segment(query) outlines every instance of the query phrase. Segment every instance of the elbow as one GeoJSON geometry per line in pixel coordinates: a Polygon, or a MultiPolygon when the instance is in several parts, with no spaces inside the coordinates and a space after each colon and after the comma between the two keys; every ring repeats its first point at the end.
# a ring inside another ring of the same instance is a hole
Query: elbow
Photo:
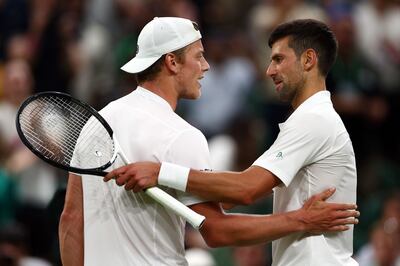
{"type": "Polygon", "coordinates": [[[241,203],[239,204],[244,205],[250,205],[254,204],[255,200],[256,200],[251,194],[247,193],[244,195],[243,196],[241,200],[241,203]]]}
{"type": "Polygon", "coordinates": [[[248,178],[248,174],[245,175],[246,171],[240,173],[241,175],[247,177],[245,178],[241,178],[245,180],[245,182],[240,182],[240,184],[237,188],[236,198],[234,200],[236,204],[245,205],[250,205],[254,203],[259,198],[262,188],[263,190],[262,184],[258,183],[258,179],[250,178],[248,178]]]}
{"type": "Polygon", "coordinates": [[[242,190],[239,200],[238,198],[238,203],[241,205],[250,205],[254,204],[257,199],[257,194],[256,189],[252,188],[245,188],[247,189],[242,189],[242,190]]]}
{"type": "Polygon", "coordinates": [[[67,204],[65,204],[62,212],[60,217],[60,221],[64,221],[68,222],[71,221],[75,221],[79,219],[83,216],[83,213],[81,209],[77,208],[75,207],[77,206],[71,206],[67,204]]]}
{"type": "Polygon", "coordinates": [[[60,219],[60,223],[68,223],[68,222],[76,220],[78,216],[78,214],[72,211],[68,211],[64,210],[63,211],[61,214],[60,219]]]}
{"type": "Polygon", "coordinates": [[[72,211],[66,210],[64,209],[62,213],[61,214],[59,224],[59,233],[62,233],[69,230],[69,228],[83,224],[83,218],[81,213],[80,212],[71,210],[72,211]]]}
{"type": "Polygon", "coordinates": [[[217,248],[229,246],[229,243],[228,243],[222,239],[224,237],[218,237],[218,236],[214,234],[215,235],[211,235],[205,234],[207,235],[202,234],[204,240],[208,247],[213,248],[217,248]]]}
{"type": "Polygon", "coordinates": [[[209,220],[207,221],[206,219],[206,224],[202,227],[200,232],[204,240],[208,247],[212,248],[216,248],[225,247],[237,244],[233,239],[233,235],[226,231],[226,228],[230,227],[229,226],[225,226],[220,223],[221,222],[209,220]]]}

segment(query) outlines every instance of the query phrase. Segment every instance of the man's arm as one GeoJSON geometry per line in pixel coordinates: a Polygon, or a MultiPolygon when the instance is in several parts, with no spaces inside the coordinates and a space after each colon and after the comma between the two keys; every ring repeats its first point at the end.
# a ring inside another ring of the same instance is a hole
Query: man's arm
{"type": "Polygon", "coordinates": [[[66,196],[64,207],[60,220],[59,229],[60,253],[63,266],[70,266],[83,265],[84,261],[84,250],[83,219],[83,202],[82,181],[80,176],[72,174],[69,174],[66,196]]]}
{"type": "MultiPolygon", "coordinates": [[[[240,172],[217,172],[201,171],[190,169],[187,181],[185,188],[179,188],[205,199],[220,202],[224,202],[245,205],[249,204],[271,192],[273,188],[282,182],[276,176],[266,169],[256,166],[250,166],[247,170],[240,172]]],[[[160,164],[148,162],[142,163],[134,163],[117,169],[109,173],[103,180],[108,181],[115,178],[117,185],[125,185],[126,190],[131,190],[137,192],[149,187],[154,186],[158,184],[158,176],[160,172],[160,164]]],[[[176,179],[187,178],[181,174],[178,172],[176,179]]],[[[168,173],[169,176],[173,176],[173,173],[168,173]]],[[[172,188],[179,189],[171,185],[172,188]]]]}
{"type": "Polygon", "coordinates": [[[330,232],[343,231],[348,229],[350,224],[358,223],[356,217],[360,214],[354,210],[355,204],[335,204],[323,202],[334,193],[334,190],[327,190],[314,196],[307,201],[301,209],[294,211],[281,214],[267,215],[257,215],[227,214],[223,213],[219,204],[212,202],[201,203],[191,206],[193,210],[207,217],[206,221],[200,231],[207,244],[211,247],[251,245],[259,243],[269,242],[292,233],[301,232],[307,232],[311,234],[322,232],[330,232]]]}
{"type": "Polygon", "coordinates": [[[224,202],[245,205],[249,205],[253,203],[258,199],[266,195],[271,193],[273,188],[282,183],[279,179],[269,171],[263,168],[256,166],[252,166],[241,172],[213,172],[190,170],[187,184],[186,191],[199,196],[203,198],[218,202],[224,202]]]}

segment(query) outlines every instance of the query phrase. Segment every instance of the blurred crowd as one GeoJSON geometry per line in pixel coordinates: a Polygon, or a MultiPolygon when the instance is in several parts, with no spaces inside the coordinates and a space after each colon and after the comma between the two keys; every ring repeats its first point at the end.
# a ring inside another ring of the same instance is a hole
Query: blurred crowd
{"type": "MultiPolygon", "coordinates": [[[[277,100],[272,85],[265,76],[270,50],[267,45],[267,40],[272,29],[280,23],[299,18],[314,18],[325,22],[335,31],[339,44],[338,58],[328,78],[327,87],[331,92],[335,108],[341,116],[352,138],[357,160],[358,176],[358,205],[361,212],[360,224],[355,227],[354,253],[361,266],[400,266],[400,143],[398,139],[400,111],[400,0],[308,0],[38,0],[0,0],[0,265],[60,265],[57,230],[59,217],[63,204],[67,174],[42,163],[20,142],[15,127],[15,115],[20,104],[28,96],[41,91],[59,91],[69,93],[99,109],[112,100],[128,93],[136,87],[134,76],[122,72],[119,68],[135,55],[137,37],[141,28],[155,16],[175,16],[188,18],[199,23],[203,36],[206,57],[211,67],[202,82],[202,98],[195,101],[182,100],[176,111],[206,135],[215,169],[244,170],[271,145],[279,130],[278,124],[286,119],[289,109],[277,100]]],[[[188,227],[186,243],[190,265],[221,265],[248,266],[269,265],[271,261],[270,245],[234,248],[208,249],[197,233],[188,227]]],[[[271,198],[267,197],[253,206],[237,207],[233,211],[253,213],[271,213],[271,198]]]]}

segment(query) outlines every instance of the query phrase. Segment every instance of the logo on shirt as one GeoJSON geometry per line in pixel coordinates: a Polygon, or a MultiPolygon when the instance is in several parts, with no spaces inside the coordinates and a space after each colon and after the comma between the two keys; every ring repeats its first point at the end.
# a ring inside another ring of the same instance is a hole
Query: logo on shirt
{"type": "Polygon", "coordinates": [[[283,156],[282,152],[278,152],[276,156],[276,158],[281,160],[282,158],[283,160],[283,156]]]}

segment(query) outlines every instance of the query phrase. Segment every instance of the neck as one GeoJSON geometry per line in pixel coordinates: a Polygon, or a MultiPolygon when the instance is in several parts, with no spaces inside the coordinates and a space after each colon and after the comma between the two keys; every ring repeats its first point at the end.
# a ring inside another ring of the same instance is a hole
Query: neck
{"type": "Polygon", "coordinates": [[[138,85],[150,91],[159,96],[168,102],[172,109],[175,111],[177,104],[178,100],[178,96],[173,88],[172,84],[168,80],[154,79],[156,80],[148,81],[144,82],[138,85]]]}
{"type": "Polygon", "coordinates": [[[325,78],[323,77],[318,77],[316,78],[307,80],[302,88],[298,90],[299,93],[297,94],[291,103],[292,107],[294,110],[298,108],[302,103],[315,94],[321,91],[327,90],[326,89],[325,78]]]}

